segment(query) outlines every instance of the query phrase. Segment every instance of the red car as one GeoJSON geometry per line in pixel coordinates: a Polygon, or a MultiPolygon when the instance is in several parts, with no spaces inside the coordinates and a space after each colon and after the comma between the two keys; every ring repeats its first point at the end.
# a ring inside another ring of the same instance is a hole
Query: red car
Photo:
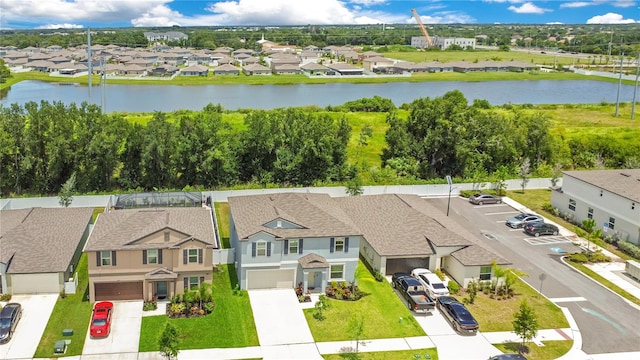
{"type": "Polygon", "coordinates": [[[109,335],[112,315],[113,309],[113,303],[109,302],[99,302],[94,305],[94,307],[90,327],[90,337],[105,337],[109,335]]]}

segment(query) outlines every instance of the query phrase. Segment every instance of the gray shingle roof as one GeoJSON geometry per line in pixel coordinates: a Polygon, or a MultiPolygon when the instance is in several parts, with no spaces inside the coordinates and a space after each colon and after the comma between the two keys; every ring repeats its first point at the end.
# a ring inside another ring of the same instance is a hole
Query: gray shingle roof
{"type": "MultiPolygon", "coordinates": [[[[151,234],[166,229],[171,229],[184,234],[182,240],[192,238],[202,241],[212,247],[218,247],[214,235],[213,218],[210,209],[201,207],[195,208],[172,208],[150,209],[136,209],[118,210],[102,214],[98,217],[93,231],[85,247],[85,251],[141,249],[151,247],[157,247],[157,244],[147,245],[133,242],[151,234]]],[[[169,243],[170,247],[178,243],[169,243]]]]}
{"type": "Polygon", "coordinates": [[[461,263],[466,266],[488,266],[495,260],[498,265],[506,265],[511,263],[509,261],[491,252],[480,246],[476,245],[472,245],[459,250],[452,253],[451,256],[456,259],[461,263]]]}
{"type": "Polygon", "coordinates": [[[0,211],[0,225],[2,229],[0,237],[0,261],[5,263],[12,259],[6,273],[41,273],[66,271],[89,223],[93,212],[93,208],[31,208],[33,209],[9,210],[0,211]]]}
{"type": "Polygon", "coordinates": [[[339,236],[360,235],[347,216],[333,199],[328,194],[316,194],[281,193],[277,194],[229,197],[228,200],[238,236],[240,240],[247,240],[249,236],[262,231],[272,234],[277,238],[300,237],[318,237],[339,236]],[[271,228],[263,225],[277,219],[281,219],[302,226],[302,229],[271,228]]]}
{"type": "Polygon", "coordinates": [[[565,171],[564,174],[570,176],[618,195],[629,199],[640,204],[640,169],[623,169],[621,170],[600,170],[578,171],[565,171]]]}

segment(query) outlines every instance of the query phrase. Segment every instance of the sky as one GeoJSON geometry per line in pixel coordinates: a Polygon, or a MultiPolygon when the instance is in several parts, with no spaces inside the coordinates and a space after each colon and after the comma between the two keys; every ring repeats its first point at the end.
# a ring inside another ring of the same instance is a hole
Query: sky
{"type": "Polygon", "coordinates": [[[587,0],[575,1],[541,0],[536,1],[524,0],[432,0],[414,1],[392,0],[157,0],[0,0],[0,29],[43,29],[76,28],[192,26],[234,26],[253,25],[262,26],[324,24],[346,25],[355,24],[410,24],[415,23],[410,9],[415,8],[424,24],[444,24],[448,23],[475,24],[625,24],[640,23],[640,0],[587,0]]]}

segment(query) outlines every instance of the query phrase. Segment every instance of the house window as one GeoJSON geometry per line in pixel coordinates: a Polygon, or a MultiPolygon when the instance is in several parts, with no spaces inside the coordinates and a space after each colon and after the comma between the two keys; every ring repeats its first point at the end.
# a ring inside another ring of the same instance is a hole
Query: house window
{"type": "Polygon", "coordinates": [[[104,266],[110,266],[111,264],[111,251],[101,251],[100,254],[100,260],[101,258],[100,264],[104,266]]]}
{"type": "Polygon", "coordinates": [[[164,234],[164,240],[165,242],[169,242],[170,240],[170,233],[169,231],[165,231],[164,234]]]}
{"type": "Polygon", "coordinates": [[[574,211],[575,211],[576,207],[576,201],[572,199],[569,199],[569,207],[568,205],[569,210],[574,211]]]}
{"type": "Polygon", "coordinates": [[[157,264],[158,262],[158,250],[156,249],[150,249],[148,250],[147,251],[147,264],[157,264]]]}
{"type": "Polygon", "coordinates": [[[198,261],[198,249],[188,249],[188,263],[197,263],[198,261]]]}
{"type": "Polygon", "coordinates": [[[199,286],[199,278],[197,277],[189,277],[189,289],[192,290],[197,289],[199,286]]]}
{"type": "Polygon", "coordinates": [[[336,238],[334,247],[334,251],[337,252],[344,252],[344,247],[345,243],[344,238],[336,238]]]}
{"type": "Polygon", "coordinates": [[[490,266],[481,266],[480,269],[479,280],[482,281],[486,281],[491,279],[492,267],[490,266]]]}
{"type": "Polygon", "coordinates": [[[299,251],[299,244],[298,240],[289,240],[288,243],[289,249],[289,253],[292,254],[297,254],[299,251]]]}
{"type": "Polygon", "coordinates": [[[587,215],[588,219],[593,219],[593,210],[594,212],[593,208],[588,208],[588,212],[587,215]]]}
{"type": "Polygon", "coordinates": [[[611,217],[609,219],[608,227],[610,230],[614,230],[615,226],[615,218],[611,217]]]}
{"type": "Polygon", "coordinates": [[[344,269],[344,265],[342,264],[338,265],[331,265],[330,268],[330,278],[333,279],[342,279],[343,277],[344,269]]]}
{"type": "Polygon", "coordinates": [[[256,243],[256,256],[266,256],[267,250],[267,243],[263,241],[256,243]]]}

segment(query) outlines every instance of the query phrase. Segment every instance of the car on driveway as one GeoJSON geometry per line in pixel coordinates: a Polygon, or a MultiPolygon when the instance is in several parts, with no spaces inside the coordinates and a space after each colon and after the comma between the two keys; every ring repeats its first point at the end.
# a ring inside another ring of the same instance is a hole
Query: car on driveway
{"type": "Polygon", "coordinates": [[[469,197],[468,201],[473,204],[479,205],[490,204],[498,204],[502,203],[502,199],[498,196],[482,193],[478,193],[469,197]]]}
{"type": "Polygon", "coordinates": [[[17,303],[8,303],[0,312],[0,343],[5,343],[9,341],[14,333],[18,323],[21,318],[22,314],[22,308],[21,304],[17,303]]]}
{"type": "Polygon", "coordinates": [[[479,325],[473,316],[463,304],[457,301],[450,301],[450,297],[443,296],[436,300],[441,313],[450,323],[455,331],[460,334],[471,335],[476,335],[479,328],[479,325]],[[440,298],[447,298],[443,301],[440,301],[440,298]]]}
{"type": "Polygon", "coordinates": [[[449,296],[449,291],[442,281],[438,276],[427,269],[417,268],[411,271],[411,276],[419,280],[428,291],[431,297],[445,296],[449,296]]]}
{"type": "Polygon", "coordinates": [[[511,217],[506,220],[506,225],[512,228],[522,228],[524,225],[535,222],[542,222],[545,220],[540,216],[535,214],[525,213],[521,213],[521,214],[511,217]]]}
{"type": "Polygon", "coordinates": [[[94,306],[90,327],[90,337],[106,337],[109,335],[113,310],[113,303],[109,302],[97,302],[94,306]]]}
{"type": "Polygon", "coordinates": [[[541,222],[537,222],[533,223],[527,224],[524,227],[524,232],[530,235],[537,237],[541,235],[554,235],[554,236],[559,234],[559,230],[557,226],[552,224],[541,222]]]}

